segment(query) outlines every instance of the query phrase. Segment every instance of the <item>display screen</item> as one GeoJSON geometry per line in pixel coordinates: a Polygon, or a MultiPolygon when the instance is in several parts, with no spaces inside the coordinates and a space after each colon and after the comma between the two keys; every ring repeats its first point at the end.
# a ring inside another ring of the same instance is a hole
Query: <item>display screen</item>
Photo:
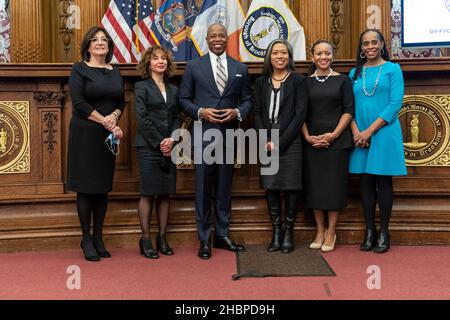
{"type": "Polygon", "coordinates": [[[446,47],[450,46],[450,0],[402,0],[402,47],[446,47]]]}

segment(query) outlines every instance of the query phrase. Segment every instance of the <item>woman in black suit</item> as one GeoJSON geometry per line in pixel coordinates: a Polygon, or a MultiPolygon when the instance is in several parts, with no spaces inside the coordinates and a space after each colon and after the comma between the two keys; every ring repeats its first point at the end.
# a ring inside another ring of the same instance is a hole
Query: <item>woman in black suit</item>
{"type": "Polygon", "coordinates": [[[169,195],[176,192],[176,169],[170,158],[174,140],[171,136],[172,132],[179,127],[178,110],[178,88],[166,82],[174,65],[169,50],[159,46],[153,46],[145,52],[137,68],[145,80],[135,83],[137,131],[134,144],[136,148],[140,171],[140,191],[141,195],[138,210],[142,232],[142,237],[139,242],[141,254],[148,258],[156,259],[160,257],[154,249],[150,237],[150,226],[153,201],[156,196],[156,209],[158,216],[159,232],[156,238],[156,249],[166,255],[173,255],[173,251],[167,243],[166,234],[169,212],[169,195]]]}
{"type": "Polygon", "coordinates": [[[261,175],[262,183],[265,189],[269,213],[273,228],[273,238],[267,249],[270,253],[281,249],[283,253],[289,253],[294,249],[293,232],[302,184],[302,138],[300,129],[306,117],[308,100],[306,78],[302,75],[294,72],[293,55],[292,48],[287,41],[278,39],[273,41],[268,47],[264,62],[262,76],[256,80],[254,93],[254,118],[256,130],[265,129],[269,130],[269,141],[264,148],[269,152],[279,149],[279,169],[275,175],[261,175]],[[281,190],[285,196],[285,229],[283,238],[281,218],[281,190]],[[274,129],[279,129],[279,140],[274,133],[274,129]]]}

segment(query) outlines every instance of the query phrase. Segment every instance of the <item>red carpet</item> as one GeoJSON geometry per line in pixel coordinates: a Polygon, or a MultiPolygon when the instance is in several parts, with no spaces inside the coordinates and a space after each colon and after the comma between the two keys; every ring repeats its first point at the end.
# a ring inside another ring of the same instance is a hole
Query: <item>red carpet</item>
{"type": "Polygon", "coordinates": [[[170,257],[163,256],[158,260],[145,259],[138,255],[138,249],[111,249],[112,258],[95,263],[85,261],[80,250],[28,253],[0,254],[0,299],[156,299],[189,300],[231,299],[240,300],[360,299],[450,299],[450,248],[437,246],[429,247],[405,247],[395,246],[387,253],[382,255],[360,252],[357,246],[345,246],[341,245],[333,252],[323,255],[336,273],[336,277],[247,278],[236,281],[231,280],[231,276],[236,273],[236,263],[234,254],[223,250],[214,250],[212,259],[204,261],[196,257],[197,247],[174,247],[175,255],[170,257]],[[66,283],[69,276],[66,272],[69,265],[78,265],[81,270],[81,290],[67,290],[66,283]],[[367,289],[367,269],[371,264],[381,267],[381,290],[371,290],[367,289]]]}

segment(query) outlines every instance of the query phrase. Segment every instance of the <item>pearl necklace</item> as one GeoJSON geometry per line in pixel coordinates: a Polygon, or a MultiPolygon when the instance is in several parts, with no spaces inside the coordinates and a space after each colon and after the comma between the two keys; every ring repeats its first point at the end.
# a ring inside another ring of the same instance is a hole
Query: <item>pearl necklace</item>
{"type": "Polygon", "coordinates": [[[332,67],[331,69],[330,67],[330,71],[328,75],[323,79],[321,79],[318,77],[317,70],[315,71],[313,75],[314,75],[315,79],[319,82],[323,83],[328,80],[328,78],[332,75],[333,71],[332,67]]]}
{"type": "Polygon", "coordinates": [[[384,64],[381,64],[378,73],[377,78],[376,78],[373,90],[371,93],[368,92],[366,86],[366,66],[363,66],[362,74],[363,84],[363,90],[365,95],[369,97],[371,97],[375,94],[379,81],[383,65],[384,64]]]}

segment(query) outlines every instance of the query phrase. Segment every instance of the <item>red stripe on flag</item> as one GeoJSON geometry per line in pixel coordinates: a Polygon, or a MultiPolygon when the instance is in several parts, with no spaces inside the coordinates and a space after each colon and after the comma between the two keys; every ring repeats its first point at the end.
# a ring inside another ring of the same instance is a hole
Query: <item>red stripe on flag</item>
{"type": "MultiPolygon", "coordinates": [[[[132,51],[132,44],[123,30],[121,26],[114,16],[111,10],[108,9],[106,16],[110,22],[113,28],[129,53],[131,57],[132,62],[136,62],[136,60],[132,51]]],[[[132,34],[134,35],[134,33],[132,30],[132,34]]]]}

